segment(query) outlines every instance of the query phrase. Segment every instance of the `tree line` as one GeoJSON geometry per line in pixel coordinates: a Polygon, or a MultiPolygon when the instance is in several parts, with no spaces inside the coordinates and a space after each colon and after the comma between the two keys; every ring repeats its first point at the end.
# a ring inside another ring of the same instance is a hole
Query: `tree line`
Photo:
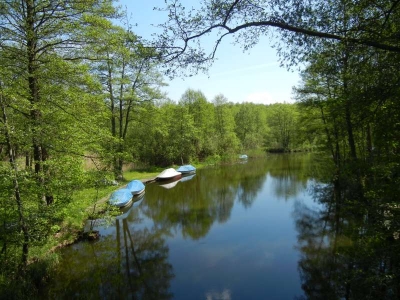
{"type": "Polygon", "coordinates": [[[138,161],[152,165],[166,166],[173,164],[182,164],[199,161],[215,157],[219,159],[237,157],[237,153],[243,153],[250,149],[256,149],[281,151],[300,150],[312,150],[318,147],[318,139],[323,138],[317,136],[304,127],[298,106],[294,104],[279,103],[271,105],[248,103],[233,103],[221,94],[209,101],[200,90],[188,89],[177,103],[171,100],[158,104],[149,103],[138,107],[133,127],[125,141],[132,157],[129,161],[138,161]]]}

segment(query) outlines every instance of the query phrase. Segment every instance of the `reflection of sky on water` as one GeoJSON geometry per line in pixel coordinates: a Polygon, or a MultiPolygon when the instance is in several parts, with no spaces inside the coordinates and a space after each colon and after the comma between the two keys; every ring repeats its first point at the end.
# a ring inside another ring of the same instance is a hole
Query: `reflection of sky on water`
{"type": "Polygon", "coordinates": [[[227,289],[225,289],[221,292],[215,291],[210,291],[206,293],[205,298],[207,300],[231,300],[231,291],[227,289]]]}
{"type": "MultiPolygon", "coordinates": [[[[172,282],[172,289],[176,299],[186,299],[187,295],[191,295],[191,299],[204,299],[199,295],[204,295],[204,291],[210,290],[217,291],[229,291],[229,296],[233,299],[290,299],[302,295],[297,269],[298,253],[294,248],[296,241],[296,233],[292,216],[294,204],[296,200],[295,196],[286,198],[286,201],[279,201],[283,198],[273,191],[277,180],[268,176],[261,190],[250,208],[245,208],[241,205],[234,205],[229,220],[222,224],[214,224],[205,238],[195,241],[187,240],[178,235],[168,241],[170,252],[170,261],[174,267],[175,278],[172,282]]],[[[307,202],[313,202],[305,193],[300,193],[298,201],[307,202]]],[[[207,294],[212,299],[225,299],[216,292],[207,294]]]]}

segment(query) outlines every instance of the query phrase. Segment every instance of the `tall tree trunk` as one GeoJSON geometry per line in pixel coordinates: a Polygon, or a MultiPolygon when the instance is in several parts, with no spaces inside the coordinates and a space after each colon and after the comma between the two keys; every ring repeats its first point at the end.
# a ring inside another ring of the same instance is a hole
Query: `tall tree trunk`
{"type": "Polygon", "coordinates": [[[23,210],[23,206],[20,191],[18,179],[18,172],[17,165],[15,159],[15,154],[12,146],[10,133],[8,125],[7,116],[3,96],[4,95],[0,94],[0,102],[2,110],[3,120],[5,130],[4,130],[7,148],[8,148],[9,162],[13,172],[13,182],[14,194],[17,206],[18,214],[19,218],[18,223],[23,235],[22,250],[20,269],[21,276],[27,264],[29,250],[29,240],[30,242],[28,227],[25,218],[23,210]]]}
{"type": "Polygon", "coordinates": [[[322,105],[319,106],[320,110],[322,119],[327,137],[328,142],[328,146],[331,152],[332,158],[333,159],[336,166],[338,166],[338,158],[336,152],[335,154],[334,146],[332,140],[332,138],[330,132],[328,128],[326,119],[322,105]]]}
{"type": "Polygon", "coordinates": [[[353,126],[351,118],[351,107],[350,109],[351,104],[348,102],[350,102],[347,98],[346,100],[345,111],[346,127],[348,135],[348,141],[350,149],[351,158],[355,161],[357,160],[357,156],[355,143],[353,130],[353,126]]]}
{"type": "Polygon", "coordinates": [[[357,156],[355,143],[353,130],[353,126],[351,118],[352,109],[351,108],[351,101],[349,96],[348,77],[348,53],[347,44],[345,47],[343,58],[343,96],[345,104],[345,114],[346,128],[348,136],[348,141],[350,149],[350,154],[352,159],[355,161],[357,160],[357,156]]]}
{"type": "Polygon", "coordinates": [[[128,116],[126,116],[125,120],[126,124],[124,129],[124,105],[123,96],[124,88],[125,70],[126,64],[125,59],[122,64],[120,89],[119,94],[119,140],[117,152],[119,154],[117,163],[115,167],[115,172],[117,179],[122,176],[123,160],[121,156],[124,150],[124,144],[123,144],[125,140],[127,127],[128,125],[128,116]]]}
{"type": "MultiPolygon", "coordinates": [[[[117,137],[116,126],[116,120],[115,101],[114,92],[112,80],[113,80],[112,73],[113,72],[111,63],[111,59],[109,56],[107,61],[108,77],[107,83],[108,87],[108,91],[110,99],[111,121],[111,132],[113,137],[117,137]]],[[[118,168],[119,162],[118,158],[116,154],[119,150],[119,146],[117,146],[116,150],[113,146],[113,166],[115,177],[115,178],[119,177],[117,175],[117,171],[116,171],[118,168]]]]}
{"type": "Polygon", "coordinates": [[[366,130],[367,132],[367,138],[366,136],[367,147],[368,159],[370,159],[371,161],[372,157],[373,147],[372,142],[371,127],[369,122],[368,121],[366,130]]]}
{"type": "MultiPolygon", "coordinates": [[[[37,69],[37,57],[36,59],[37,43],[38,39],[35,30],[35,23],[34,16],[35,12],[34,1],[28,0],[26,3],[26,11],[27,19],[26,17],[27,45],[27,55],[28,59],[27,61],[29,93],[29,100],[31,105],[30,116],[32,123],[32,143],[35,174],[36,174],[39,185],[45,190],[45,179],[46,175],[43,165],[47,158],[47,151],[42,144],[39,137],[42,134],[39,132],[40,122],[42,117],[40,109],[36,107],[40,102],[40,96],[37,69]]],[[[45,192],[44,197],[43,197],[47,205],[51,204],[53,201],[53,196],[45,192]]]]}

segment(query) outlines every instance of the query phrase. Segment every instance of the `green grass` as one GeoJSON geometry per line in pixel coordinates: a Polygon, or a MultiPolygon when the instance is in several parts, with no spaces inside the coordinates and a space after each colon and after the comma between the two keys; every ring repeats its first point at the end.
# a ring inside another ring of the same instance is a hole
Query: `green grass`
{"type": "Polygon", "coordinates": [[[111,193],[119,187],[113,186],[107,186],[97,189],[91,188],[80,190],[75,192],[70,203],[69,203],[60,210],[55,217],[63,220],[61,224],[55,225],[53,226],[54,230],[53,234],[50,235],[45,245],[31,248],[30,254],[31,258],[41,258],[53,249],[65,245],[75,242],[82,230],[86,221],[90,218],[91,215],[100,211],[105,212],[108,210],[108,206],[107,201],[111,193]]]}
{"type": "Polygon", "coordinates": [[[123,173],[123,175],[124,179],[128,182],[132,180],[141,180],[154,178],[165,168],[159,168],[153,167],[155,168],[151,168],[143,170],[130,170],[123,173]]]}

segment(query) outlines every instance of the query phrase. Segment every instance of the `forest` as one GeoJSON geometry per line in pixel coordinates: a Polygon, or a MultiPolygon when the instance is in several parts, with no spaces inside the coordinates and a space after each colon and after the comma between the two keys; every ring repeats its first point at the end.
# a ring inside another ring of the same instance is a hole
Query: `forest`
{"type": "Polygon", "coordinates": [[[66,208],[76,201],[76,193],[106,180],[122,180],[126,166],[168,166],[186,163],[229,161],[241,153],[256,149],[266,152],[317,151],[329,154],[335,167],[331,175],[335,183],[351,186],[352,201],[397,205],[400,181],[400,1],[298,1],[294,0],[258,1],[205,1],[203,7],[197,11],[185,10],[185,6],[178,1],[166,1],[170,19],[163,25],[164,31],[155,41],[147,41],[135,34],[126,14],[112,0],[60,1],[30,0],[5,0],[0,3],[0,195],[1,199],[0,214],[0,291],[7,289],[14,280],[22,279],[20,287],[36,287],[46,281],[50,275],[35,276],[38,268],[47,268],[58,260],[50,251],[49,240],[57,233],[69,217],[66,208]],[[245,50],[257,45],[259,35],[273,35],[279,40],[275,45],[283,66],[290,68],[302,65],[301,76],[303,82],[293,89],[297,102],[268,105],[248,103],[232,103],[222,93],[208,100],[198,87],[188,90],[178,99],[170,99],[162,91],[165,76],[173,76],[184,70],[190,73],[206,69],[218,53],[218,45],[224,37],[232,34],[245,50]],[[216,29],[215,47],[209,52],[201,48],[201,37],[216,29]]]}

